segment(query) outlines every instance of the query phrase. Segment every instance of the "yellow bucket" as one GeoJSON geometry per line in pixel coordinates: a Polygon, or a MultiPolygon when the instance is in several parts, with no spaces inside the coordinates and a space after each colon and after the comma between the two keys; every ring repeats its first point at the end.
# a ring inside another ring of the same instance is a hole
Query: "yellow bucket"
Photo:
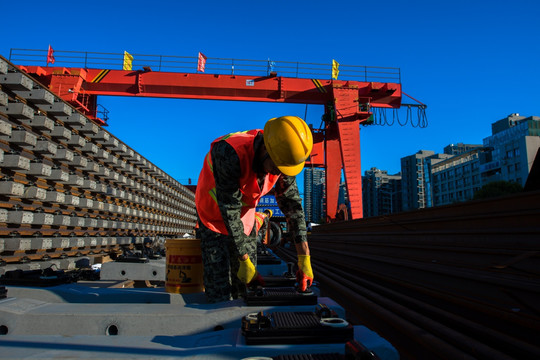
{"type": "Polygon", "coordinates": [[[169,239],[165,241],[166,259],[166,266],[167,270],[165,283],[166,291],[170,293],[194,293],[204,291],[203,282],[203,268],[200,244],[200,239],[169,239]]]}

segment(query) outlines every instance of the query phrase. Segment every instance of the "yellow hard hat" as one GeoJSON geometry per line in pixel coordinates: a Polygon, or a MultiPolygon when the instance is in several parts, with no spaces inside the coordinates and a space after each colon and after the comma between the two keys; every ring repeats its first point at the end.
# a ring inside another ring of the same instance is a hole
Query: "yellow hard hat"
{"type": "Polygon", "coordinates": [[[268,120],[264,128],[264,141],[267,151],[274,163],[283,174],[291,176],[295,176],[301,172],[304,166],[305,161],[310,155],[313,145],[313,137],[310,129],[306,123],[300,118],[295,116],[284,116],[268,120]]]}
{"type": "Polygon", "coordinates": [[[267,209],[263,212],[266,213],[268,218],[271,218],[273,215],[273,211],[271,209],[267,209]]]}

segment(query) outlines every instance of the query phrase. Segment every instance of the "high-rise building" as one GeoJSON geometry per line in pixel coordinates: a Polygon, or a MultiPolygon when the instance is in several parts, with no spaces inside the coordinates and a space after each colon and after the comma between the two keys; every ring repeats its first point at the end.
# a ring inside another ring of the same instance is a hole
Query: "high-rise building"
{"type": "Polygon", "coordinates": [[[540,117],[536,116],[524,117],[516,113],[508,116],[492,124],[492,135],[483,140],[484,146],[491,149],[491,153],[481,161],[480,170],[483,184],[498,180],[513,181],[518,183],[524,186],[537,152],[540,147],[540,117]]]}
{"type": "Polygon", "coordinates": [[[402,190],[402,209],[406,211],[433,206],[432,195],[431,172],[431,167],[435,164],[452,156],[447,154],[436,154],[432,151],[428,150],[421,150],[415,154],[401,158],[402,190]]]}
{"type": "Polygon", "coordinates": [[[325,194],[325,168],[306,167],[304,170],[304,209],[306,221],[310,222],[319,223],[325,216],[324,200],[325,194]]]}
{"type": "Polygon", "coordinates": [[[482,145],[478,144],[470,144],[459,143],[455,144],[450,144],[445,147],[444,146],[443,153],[445,154],[452,155],[454,156],[463,154],[475,149],[482,147],[482,145]]]}
{"type": "Polygon", "coordinates": [[[401,174],[389,175],[386,170],[381,170],[374,167],[366,171],[362,179],[363,209],[364,213],[364,217],[376,216],[400,212],[402,209],[401,178],[401,174]]]}
{"type": "Polygon", "coordinates": [[[480,173],[480,160],[488,150],[485,148],[475,146],[472,150],[449,158],[433,165],[431,170],[433,182],[433,206],[438,206],[472,199],[476,191],[480,189],[482,185],[480,173]]]}

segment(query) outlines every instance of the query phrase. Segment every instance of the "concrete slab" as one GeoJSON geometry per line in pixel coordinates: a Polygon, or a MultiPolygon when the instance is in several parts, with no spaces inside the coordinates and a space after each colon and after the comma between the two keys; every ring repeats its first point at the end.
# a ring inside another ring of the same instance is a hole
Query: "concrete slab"
{"type": "Polygon", "coordinates": [[[49,156],[55,156],[57,152],[58,148],[57,144],[51,142],[45,138],[38,138],[37,143],[33,151],[35,154],[39,154],[49,156]]]}
{"type": "Polygon", "coordinates": [[[88,119],[83,115],[77,112],[73,112],[71,115],[67,116],[60,116],[59,119],[65,124],[67,124],[77,129],[80,127],[85,126],[88,121],[88,119]]]}
{"type": "MultiPolygon", "coordinates": [[[[69,291],[55,290],[52,286],[53,293],[69,302],[51,303],[28,297],[11,297],[17,293],[15,287],[7,286],[8,298],[0,302],[0,326],[5,325],[9,335],[40,335],[51,334],[68,336],[85,335],[106,335],[109,328],[114,325],[118,334],[124,336],[159,335],[189,335],[211,331],[218,326],[224,329],[240,329],[242,316],[261,311],[268,312],[316,311],[316,305],[288,306],[246,306],[242,299],[212,304],[207,304],[203,293],[189,294],[168,294],[161,288],[153,293],[148,293],[118,289],[114,291],[107,289],[76,287],[69,291]],[[131,302],[127,294],[141,301],[143,297],[146,302],[131,302]],[[84,298],[87,303],[69,301],[84,298]],[[159,303],[148,303],[152,298],[159,299],[159,303]],[[101,302],[107,298],[109,302],[101,302]]],[[[337,313],[338,317],[345,318],[344,309],[331,299],[322,297],[319,302],[326,305],[337,313]]]]}
{"type": "Polygon", "coordinates": [[[32,119],[34,115],[34,110],[26,104],[22,103],[9,103],[5,106],[0,106],[0,110],[11,117],[18,119],[32,119]]]}
{"type": "Polygon", "coordinates": [[[84,181],[83,177],[75,174],[70,174],[69,177],[68,181],[65,183],[68,185],[79,187],[82,187],[84,183],[84,181]]]}
{"type": "Polygon", "coordinates": [[[78,153],[74,153],[74,157],[72,163],[71,161],[70,165],[77,168],[86,168],[88,164],[88,159],[82,155],[78,153]]]}
{"type": "Polygon", "coordinates": [[[26,91],[15,91],[15,93],[25,99],[29,102],[35,104],[47,104],[51,105],[54,101],[54,94],[49,91],[43,88],[39,88],[26,91]]]}
{"type": "Polygon", "coordinates": [[[70,116],[73,112],[73,108],[66,103],[60,100],[55,102],[51,105],[45,105],[41,108],[49,114],[51,114],[55,116],[70,116]]]}
{"type": "Polygon", "coordinates": [[[55,139],[57,141],[66,141],[71,139],[72,134],[70,130],[66,128],[62,125],[56,124],[54,128],[50,133],[51,138],[55,139]]]}
{"type": "MultiPolygon", "coordinates": [[[[63,193],[52,190],[48,190],[50,191],[47,191],[45,202],[55,203],[62,204],[65,202],[65,194],[63,193]]],[[[61,224],[64,225],[70,225],[68,224],[61,224]]]]}
{"type": "Polygon", "coordinates": [[[147,263],[108,262],[101,265],[100,279],[105,280],[116,280],[157,281],[165,281],[166,267],[165,259],[159,260],[151,260],[147,263]]]}
{"type": "Polygon", "coordinates": [[[12,90],[21,90],[23,91],[32,90],[33,86],[33,82],[30,77],[29,77],[21,73],[15,72],[13,73],[9,73],[0,75],[0,84],[12,90]]]}
{"type": "Polygon", "coordinates": [[[85,172],[93,174],[100,174],[100,173],[102,166],[94,161],[90,160],[87,159],[87,166],[82,169],[85,172]]]}
{"type": "Polygon", "coordinates": [[[0,239],[1,240],[3,241],[4,245],[4,250],[8,251],[12,251],[31,250],[31,239],[29,238],[3,238],[5,239],[0,239]]]}
{"type": "Polygon", "coordinates": [[[80,132],[78,133],[88,136],[92,137],[91,136],[98,133],[99,129],[98,125],[95,124],[90,121],[89,121],[83,126],[73,126],[80,132]]]}
{"type": "Polygon", "coordinates": [[[95,141],[101,143],[107,142],[110,138],[110,134],[104,130],[102,129],[100,129],[97,134],[96,134],[90,137],[95,141]]]}
{"type": "Polygon", "coordinates": [[[68,145],[70,145],[75,148],[79,149],[84,147],[87,141],[86,140],[83,136],[76,134],[72,134],[70,139],[67,142],[68,145]]]}
{"type": "Polygon", "coordinates": [[[11,135],[8,140],[11,145],[16,145],[25,148],[34,148],[37,143],[37,137],[35,134],[31,133],[24,128],[22,127],[13,130],[11,135]]]}
{"type": "Polygon", "coordinates": [[[52,169],[51,171],[50,180],[56,181],[59,182],[67,182],[69,178],[69,173],[61,169],[52,169]]]}
{"type": "MultiPolygon", "coordinates": [[[[29,335],[19,336],[6,335],[1,338],[0,345],[3,355],[8,358],[27,359],[53,359],[66,358],[89,359],[103,358],[108,359],[155,359],[232,360],[236,359],[255,360],[269,360],[280,355],[289,358],[311,358],[308,354],[345,354],[345,344],[326,344],[322,343],[298,345],[246,345],[240,328],[217,331],[210,331],[188,335],[164,335],[160,334],[143,336],[104,335],[92,336],[29,335]]],[[[399,354],[392,345],[372,331],[363,326],[354,326],[354,338],[367,348],[375,352],[381,360],[399,360],[399,354]]]]}
{"type": "Polygon", "coordinates": [[[54,121],[50,119],[44,115],[35,115],[33,119],[28,122],[29,125],[35,130],[48,133],[53,130],[55,125],[54,121]]]}
{"type": "Polygon", "coordinates": [[[0,59],[0,74],[6,74],[8,71],[8,63],[2,59],[0,59]]]}
{"type": "Polygon", "coordinates": [[[52,167],[53,166],[49,165],[39,162],[30,162],[30,169],[22,172],[28,175],[39,176],[49,177],[51,175],[52,167]]]}
{"type": "MultiPolygon", "coordinates": [[[[8,216],[8,209],[2,208],[0,208],[0,223],[4,223],[7,222],[8,216]]],[[[0,251],[1,253],[1,249],[0,251]]]]}
{"type": "MultiPolygon", "coordinates": [[[[74,152],[62,146],[59,146],[54,156],[52,156],[53,159],[63,161],[69,162],[73,161],[74,157],[74,152]]],[[[68,136],[71,136],[71,132],[70,135],[68,136]]]]}
{"type": "Polygon", "coordinates": [[[24,193],[24,185],[20,183],[17,183],[13,181],[0,181],[0,193],[1,195],[14,196],[22,196],[24,193]]]}
{"type": "MultiPolygon", "coordinates": [[[[55,226],[70,226],[71,222],[71,217],[67,215],[60,214],[56,214],[54,215],[53,224],[55,226]]],[[[66,248],[68,243],[65,243],[65,246],[61,246],[59,245],[55,247],[61,248],[66,248]]],[[[57,194],[62,194],[63,196],[63,193],[58,193],[54,192],[57,194]]],[[[57,240],[60,241],[65,238],[57,240]]],[[[64,245],[64,243],[61,244],[64,245]]],[[[62,203],[64,202],[63,200],[62,203]]]]}
{"type": "MultiPolygon", "coordinates": [[[[40,212],[42,213],[34,213],[33,216],[33,220],[32,224],[35,225],[52,225],[54,222],[54,214],[40,212]]],[[[32,247],[35,249],[42,249],[44,248],[36,247],[32,247]]]]}
{"type": "MultiPolygon", "coordinates": [[[[29,186],[25,189],[23,198],[27,199],[38,200],[42,201],[46,199],[47,191],[46,189],[40,188],[36,186],[29,186]]],[[[34,224],[38,224],[35,221],[34,224]]]]}
{"type": "Polygon", "coordinates": [[[2,168],[7,168],[15,171],[22,170],[29,170],[30,168],[30,159],[18,154],[4,154],[4,160],[2,164],[2,168]]]}
{"type": "Polygon", "coordinates": [[[81,152],[86,154],[90,153],[95,155],[98,154],[99,150],[98,146],[95,144],[88,142],[87,142],[83,148],[79,150],[81,150],[81,152]]]}
{"type": "Polygon", "coordinates": [[[31,224],[33,221],[33,213],[29,211],[13,210],[12,210],[8,212],[8,218],[7,222],[11,224],[31,224]]]}
{"type": "Polygon", "coordinates": [[[0,92],[0,106],[6,106],[8,103],[8,95],[5,93],[1,91],[0,92]]]}
{"type": "Polygon", "coordinates": [[[9,122],[4,120],[3,118],[0,118],[0,136],[10,136],[13,128],[9,122]]]}

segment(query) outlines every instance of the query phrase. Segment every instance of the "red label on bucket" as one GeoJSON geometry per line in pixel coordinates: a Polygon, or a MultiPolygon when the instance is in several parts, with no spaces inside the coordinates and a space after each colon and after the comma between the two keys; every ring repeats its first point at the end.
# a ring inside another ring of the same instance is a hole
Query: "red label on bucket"
{"type": "Polygon", "coordinates": [[[202,257],[199,255],[168,255],[168,263],[173,264],[198,264],[202,262],[202,257]]]}

